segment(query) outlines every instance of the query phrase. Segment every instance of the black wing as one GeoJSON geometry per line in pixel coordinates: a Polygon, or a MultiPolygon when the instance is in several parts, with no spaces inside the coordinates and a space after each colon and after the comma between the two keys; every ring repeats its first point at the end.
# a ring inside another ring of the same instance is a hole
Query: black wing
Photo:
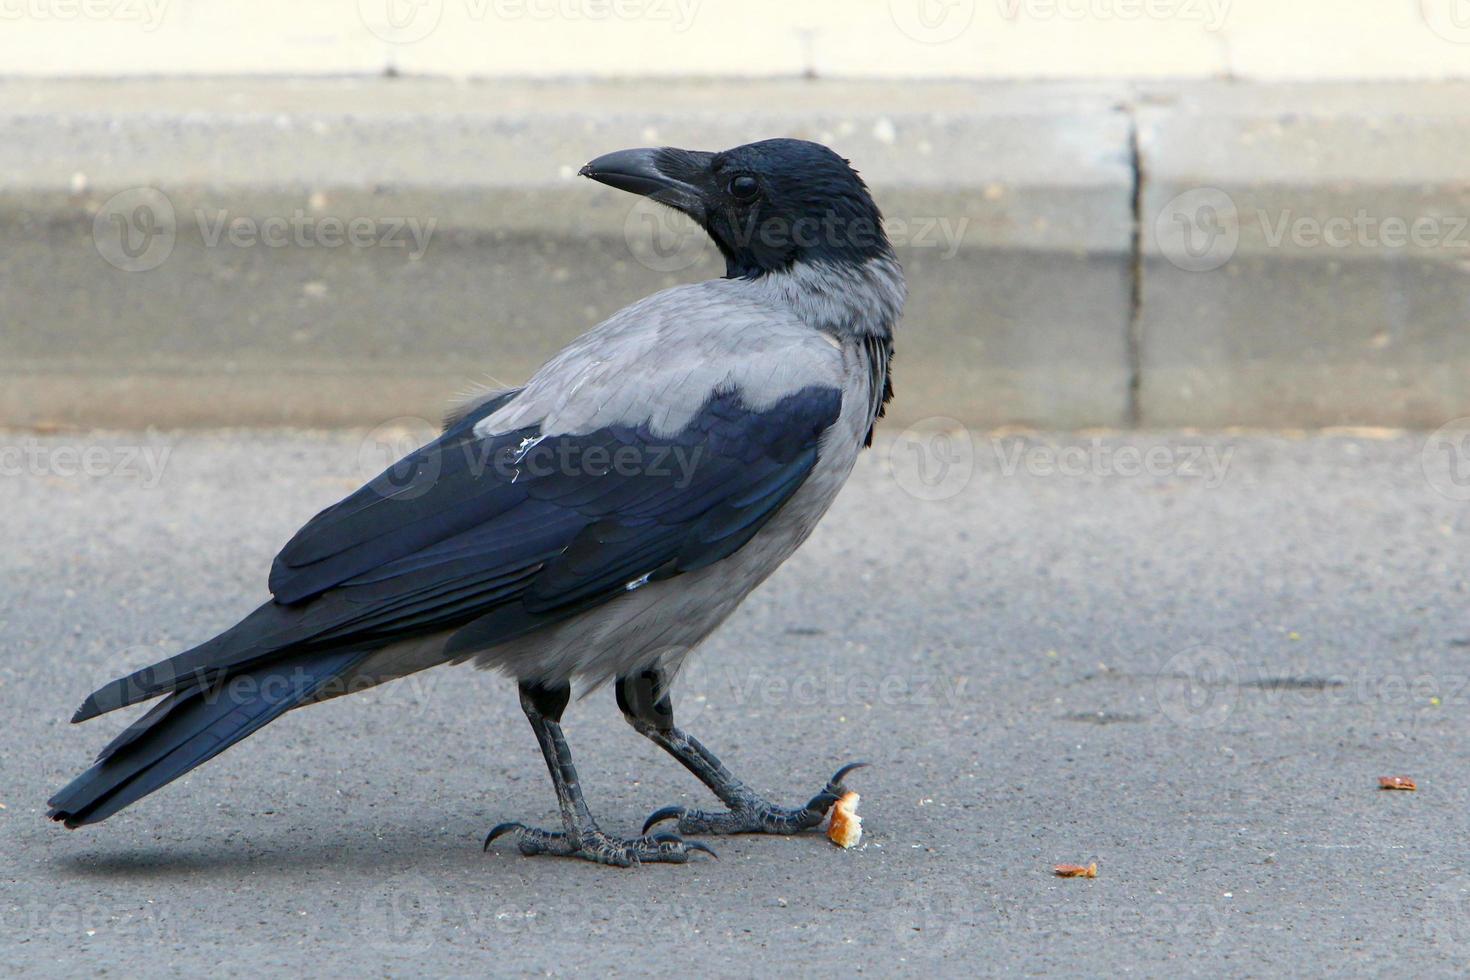
{"type": "Polygon", "coordinates": [[[613,426],[576,436],[547,434],[533,426],[486,439],[474,436],[473,425],[500,405],[484,405],[346,499],[320,513],[294,536],[275,560],[269,581],[274,598],[235,627],[193,650],[109,684],[91,696],[77,713],[77,721],[168,691],[203,684],[288,649],[329,649],[456,629],[448,653],[465,652],[495,645],[614,598],[637,584],[699,569],[732,554],[750,540],[803,483],[817,461],[820,438],[841,412],[841,392],[816,385],[790,395],[763,411],[751,411],[734,392],[715,392],[685,429],[672,437],[656,436],[647,425],[613,426]]]}

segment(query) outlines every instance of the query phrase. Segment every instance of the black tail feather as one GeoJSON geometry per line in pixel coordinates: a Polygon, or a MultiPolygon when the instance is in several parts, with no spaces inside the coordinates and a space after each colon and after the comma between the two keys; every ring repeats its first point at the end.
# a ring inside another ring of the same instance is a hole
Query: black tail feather
{"type": "Polygon", "coordinates": [[[291,629],[298,624],[302,611],[267,601],[234,626],[204,643],[163,661],[148,666],[110,682],[91,694],[76,711],[70,721],[78,723],[126,706],[148,700],[162,694],[216,681],[231,671],[268,657],[304,639],[291,629]]]}
{"type": "Polygon", "coordinates": [[[94,764],[49,800],[49,816],[71,828],[100,821],[207,761],[292,708],[307,701],[366,656],[362,651],[339,650],[285,655],[265,665],[231,674],[206,686],[198,685],[173,692],[111,742],[94,764]]]}

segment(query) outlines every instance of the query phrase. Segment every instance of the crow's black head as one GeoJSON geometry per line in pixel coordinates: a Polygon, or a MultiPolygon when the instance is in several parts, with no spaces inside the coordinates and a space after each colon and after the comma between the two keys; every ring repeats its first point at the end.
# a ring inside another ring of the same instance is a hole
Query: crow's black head
{"type": "Polygon", "coordinates": [[[600,157],[581,169],[581,174],[614,187],[652,198],[690,216],[707,231],[727,260],[727,276],[753,277],[787,269],[798,262],[861,263],[891,252],[880,213],[861,178],[842,157],[821,144],[792,139],[770,139],[715,153],[668,148],[623,150],[600,157]]]}

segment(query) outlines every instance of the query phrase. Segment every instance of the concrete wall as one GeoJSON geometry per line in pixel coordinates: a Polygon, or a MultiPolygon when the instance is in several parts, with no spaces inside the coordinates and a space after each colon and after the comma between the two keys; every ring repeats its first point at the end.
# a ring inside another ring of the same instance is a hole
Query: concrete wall
{"type": "Polygon", "coordinates": [[[588,77],[665,76],[971,78],[1058,78],[1437,79],[1465,77],[1470,68],[1470,9],[1457,0],[801,0],[298,0],[0,0],[0,75],[66,77],[252,74],[279,76],[374,75],[387,71],[456,77],[588,77]]]}
{"type": "Polygon", "coordinates": [[[1325,425],[1354,422],[1434,427],[1470,412],[1470,174],[1465,165],[1470,144],[1470,93],[1463,87],[1276,87],[1268,100],[1249,89],[1211,86],[1183,91],[1164,105],[1140,104],[1136,113],[1143,173],[1141,203],[1140,417],[1162,424],[1325,425]]]}
{"type": "Polygon", "coordinates": [[[944,415],[970,423],[1063,427],[1141,425],[1435,425],[1470,412],[1470,183],[1464,173],[1470,84],[1280,85],[1070,83],[694,82],[557,83],[379,80],[0,82],[0,425],[351,424],[438,413],[456,390],[520,380],[558,346],[629,301],[669,284],[719,274],[712,249],[685,219],[574,176],[581,162],[610,149],[658,142],[711,148],[778,134],[823,140],[853,159],[874,186],[911,281],[911,301],[899,341],[897,422],[944,415]]]}

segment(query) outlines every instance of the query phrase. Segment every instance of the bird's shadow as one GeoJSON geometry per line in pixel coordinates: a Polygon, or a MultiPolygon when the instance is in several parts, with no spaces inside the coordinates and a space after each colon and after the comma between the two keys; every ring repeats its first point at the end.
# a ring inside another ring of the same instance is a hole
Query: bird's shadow
{"type": "Polygon", "coordinates": [[[191,846],[154,844],[99,848],[53,856],[50,863],[60,874],[93,879],[162,880],[223,874],[236,877],[243,871],[287,878],[302,878],[320,874],[323,867],[368,871],[401,867],[433,868],[438,864],[462,864],[466,852],[479,856],[478,844],[486,828],[467,823],[447,828],[441,823],[421,827],[367,828],[346,828],[330,839],[306,838],[294,833],[244,836],[191,846]]]}

